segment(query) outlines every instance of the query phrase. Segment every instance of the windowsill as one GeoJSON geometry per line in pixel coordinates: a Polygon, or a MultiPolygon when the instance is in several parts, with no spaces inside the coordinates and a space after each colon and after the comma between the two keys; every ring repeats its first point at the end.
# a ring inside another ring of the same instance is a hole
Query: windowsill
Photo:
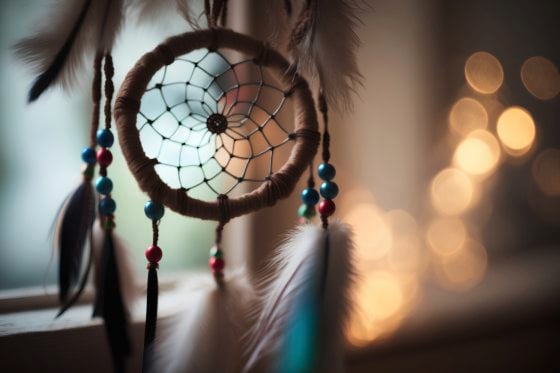
{"type": "MultiPolygon", "coordinates": [[[[560,264],[560,250],[547,250],[495,263],[483,282],[473,291],[457,294],[428,287],[416,310],[393,335],[377,341],[368,347],[350,351],[348,358],[349,372],[454,371],[472,371],[500,371],[512,365],[511,361],[521,361],[519,368],[549,361],[553,355],[551,339],[558,335],[558,316],[560,309],[560,278],[556,275],[560,264]],[[416,369],[419,364],[424,369],[416,369]]],[[[91,293],[86,293],[82,304],[77,305],[56,321],[55,295],[43,295],[43,308],[0,314],[0,349],[4,366],[16,368],[20,372],[35,371],[38,364],[45,367],[44,371],[65,371],[96,372],[110,370],[108,354],[100,319],[91,320],[91,293]],[[22,366],[22,362],[31,352],[35,358],[22,366]]],[[[196,282],[196,273],[160,281],[159,317],[163,319],[175,313],[187,301],[182,284],[196,282]]],[[[145,307],[145,300],[141,297],[132,309],[131,335],[134,341],[134,355],[130,363],[130,372],[139,369],[145,307]]],[[[8,302],[2,301],[2,311],[17,305],[17,299],[13,298],[8,302]]],[[[34,297],[20,297],[24,304],[34,297]]],[[[38,294],[34,300],[42,299],[38,294]]]]}

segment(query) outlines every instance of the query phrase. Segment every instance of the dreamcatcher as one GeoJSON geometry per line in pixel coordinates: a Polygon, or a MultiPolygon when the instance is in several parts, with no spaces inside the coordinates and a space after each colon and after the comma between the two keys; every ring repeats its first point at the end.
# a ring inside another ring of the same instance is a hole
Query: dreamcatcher
{"type": "MultiPolygon", "coordinates": [[[[291,64],[270,45],[218,26],[226,20],[227,0],[203,2],[209,28],[172,37],[141,58],[129,72],[118,93],[114,109],[121,148],[128,165],[142,190],[152,198],[143,208],[151,223],[153,238],[145,253],[148,263],[147,298],[143,370],[174,372],[223,372],[250,371],[267,359],[281,372],[335,371],[342,368],[343,330],[348,307],[347,294],[352,275],[351,246],[347,227],[327,219],[334,213],[338,187],[333,180],[336,172],[330,161],[327,103],[348,108],[350,92],[360,78],[354,56],[358,42],[353,30],[357,11],[352,1],[272,0],[268,22],[279,29],[282,22],[291,26],[290,50],[291,64]],[[158,245],[159,229],[166,207],[182,215],[217,221],[215,245],[210,251],[209,264],[214,280],[189,293],[193,305],[186,314],[180,315],[171,331],[156,336],[158,297],[157,267],[164,253],[158,245]],[[226,274],[222,240],[223,228],[232,219],[272,205],[290,195],[305,170],[309,169],[307,187],[301,194],[303,204],[298,211],[304,223],[291,233],[273,261],[277,275],[265,280],[256,299],[246,273],[226,274]],[[318,82],[318,100],[324,129],[322,137],[322,161],[317,174],[323,180],[318,193],[315,187],[313,160],[321,139],[314,100],[304,75],[318,82]],[[318,204],[321,226],[311,223],[318,204]],[[257,318],[250,318],[251,308],[257,308],[257,318]],[[286,119],[292,109],[294,120],[286,119]],[[292,26],[292,14],[298,14],[292,26]],[[247,338],[245,330],[253,330],[247,338]]],[[[109,148],[114,141],[111,133],[112,61],[108,52],[112,43],[100,43],[94,65],[94,109],[92,133],[96,132],[99,115],[101,64],[105,61],[105,126],[82,156],[87,165],[83,182],[62,211],[61,237],[72,243],[60,246],[61,277],[71,278],[60,290],[64,310],[79,296],[89,273],[89,264],[70,303],[66,298],[67,288],[78,283],[82,253],[89,234],[92,248],[98,240],[91,237],[95,201],[91,184],[95,162],[101,166],[96,188],[101,197],[98,210],[105,237],[96,283],[96,311],[104,317],[116,371],[123,371],[129,343],[126,331],[126,305],[121,294],[123,272],[113,237],[115,203],[110,196],[112,185],[106,170],[112,158],[109,148]],[[69,272],[63,258],[65,250],[73,253],[69,272]],[[96,142],[101,148],[94,158],[96,142]]],[[[122,11],[123,3],[85,0],[80,8],[73,3],[71,14],[75,20],[58,54],[42,57],[62,66],[47,69],[37,82],[50,72],[55,81],[77,39],[84,36],[84,21],[102,2],[104,6],[98,30],[102,36],[110,23],[114,39],[122,11]]],[[[136,0],[143,17],[171,6],[167,1],[136,0]]],[[[188,1],[170,0],[192,24],[188,1]]]]}

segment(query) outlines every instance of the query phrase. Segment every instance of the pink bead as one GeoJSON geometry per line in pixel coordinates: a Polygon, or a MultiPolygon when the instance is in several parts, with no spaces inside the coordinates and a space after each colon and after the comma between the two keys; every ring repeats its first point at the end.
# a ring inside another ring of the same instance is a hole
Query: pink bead
{"type": "Polygon", "coordinates": [[[102,148],[97,151],[96,157],[97,161],[100,165],[101,166],[105,167],[109,166],[112,162],[113,158],[111,151],[105,148],[102,148]]]}
{"type": "Polygon", "coordinates": [[[325,199],[320,202],[319,207],[319,213],[323,216],[328,217],[334,214],[334,213],[336,209],[335,203],[331,200],[329,199],[325,199]]]}
{"type": "Polygon", "coordinates": [[[224,259],[216,257],[211,257],[209,260],[209,265],[212,271],[215,272],[220,272],[224,269],[225,265],[224,259]]]}
{"type": "Polygon", "coordinates": [[[158,263],[161,259],[163,254],[161,248],[157,246],[153,245],[147,248],[145,252],[145,256],[150,263],[158,263]]]}

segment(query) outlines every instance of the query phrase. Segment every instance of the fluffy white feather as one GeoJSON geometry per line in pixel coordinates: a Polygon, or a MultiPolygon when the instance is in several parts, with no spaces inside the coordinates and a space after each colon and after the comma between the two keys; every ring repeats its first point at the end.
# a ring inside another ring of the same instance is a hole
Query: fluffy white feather
{"type": "Polygon", "coordinates": [[[209,278],[202,286],[190,287],[184,291],[184,295],[188,301],[185,305],[185,309],[176,316],[162,323],[156,336],[153,372],[181,373],[194,372],[214,372],[227,373],[239,372],[243,364],[243,333],[247,329],[249,309],[254,307],[253,303],[254,297],[252,288],[245,274],[241,272],[227,277],[223,287],[217,287],[213,279],[209,278]]]}
{"type": "Polygon", "coordinates": [[[360,41],[355,30],[360,21],[358,15],[362,7],[359,0],[311,0],[311,7],[304,17],[307,25],[303,28],[306,32],[295,39],[294,56],[298,71],[312,80],[319,78],[321,83],[327,102],[335,108],[341,110],[349,110],[353,107],[352,102],[352,94],[362,83],[362,76],[357,65],[357,51],[360,45],[360,41]]]}
{"type": "Polygon", "coordinates": [[[351,257],[352,245],[348,226],[335,221],[326,232],[320,227],[309,225],[300,226],[292,232],[287,240],[278,250],[272,266],[277,267],[278,274],[263,287],[260,305],[260,314],[250,334],[249,343],[249,357],[243,372],[250,372],[260,360],[277,352],[281,344],[283,335],[296,299],[301,295],[309,281],[325,282],[322,292],[319,296],[320,301],[318,317],[322,335],[318,363],[320,367],[317,371],[338,371],[342,370],[343,332],[346,318],[348,314],[348,293],[354,271],[351,257]],[[328,255],[328,264],[325,269],[325,246],[328,241],[329,246],[328,255]],[[324,278],[323,270],[327,270],[324,278]]]}
{"type": "Polygon", "coordinates": [[[122,23],[123,15],[123,0],[55,0],[44,21],[40,22],[32,36],[24,39],[15,45],[16,54],[39,74],[30,93],[31,102],[39,97],[43,91],[53,85],[61,85],[65,88],[71,88],[82,68],[86,59],[91,61],[95,50],[110,50],[122,23]]]}

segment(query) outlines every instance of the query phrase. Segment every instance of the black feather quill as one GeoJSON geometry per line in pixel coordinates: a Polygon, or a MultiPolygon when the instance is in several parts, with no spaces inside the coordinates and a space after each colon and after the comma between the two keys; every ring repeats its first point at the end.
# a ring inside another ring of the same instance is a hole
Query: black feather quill
{"type": "Polygon", "coordinates": [[[100,277],[97,281],[98,288],[96,292],[96,298],[94,308],[94,316],[100,316],[103,318],[111,352],[115,372],[125,372],[125,361],[131,350],[128,332],[128,317],[121,290],[121,285],[119,279],[118,266],[112,234],[110,231],[105,231],[103,245],[100,262],[100,277]]]}
{"type": "Polygon", "coordinates": [[[29,92],[28,101],[32,102],[39,98],[42,93],[56,80],[62,70],[84,22],[92,1],[90,0],[86,0],[81,10],[78,18],[73,26],[71,31],[62,47],[55,56],[52,62],[45,71],[40,74],[35,80],[29,92]]]}
{"type": "Polygon", "coordinates": [[[95,196],[92,184],[89,180],[85,179],[76,190],[75,190],[59,213],[58,221],[59,225],[58,230],[57,245],[59,253],[59,299],[62,305],[67,303],[69,295],[79,281],[82,264],[83,253],[87,238],[91,231],[95,216],[95,196]]]}

